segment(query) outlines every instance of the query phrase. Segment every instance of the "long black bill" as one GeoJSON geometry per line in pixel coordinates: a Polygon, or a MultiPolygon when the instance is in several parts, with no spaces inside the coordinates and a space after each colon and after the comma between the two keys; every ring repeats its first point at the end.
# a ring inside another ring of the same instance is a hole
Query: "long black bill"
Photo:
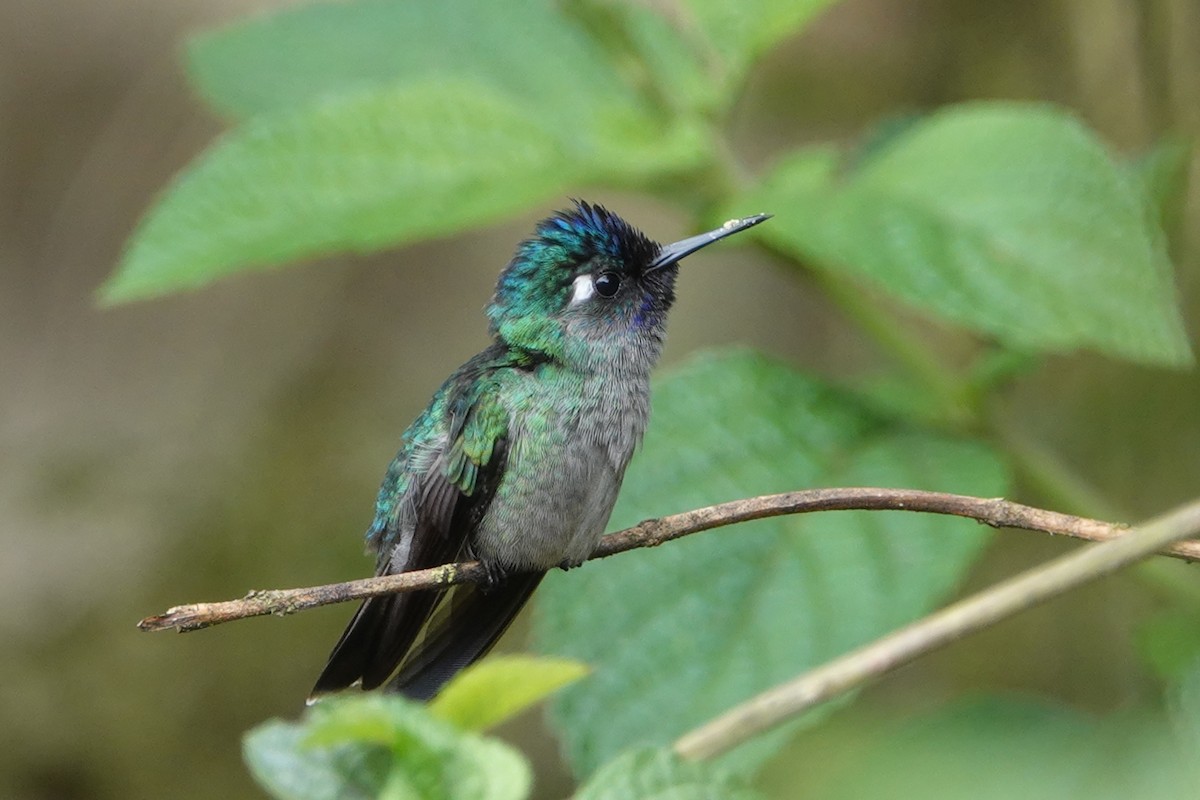
{"type": "Polygon", "coordinates": [[[660,253],[649,265],[650,270],[657,269],[677,262],[686,256],[714,242],[752,227],[770,218],[772,214],[758,214],[753,216],[737,219],[731,219],[718,228],[662,247],[660,253]]]}

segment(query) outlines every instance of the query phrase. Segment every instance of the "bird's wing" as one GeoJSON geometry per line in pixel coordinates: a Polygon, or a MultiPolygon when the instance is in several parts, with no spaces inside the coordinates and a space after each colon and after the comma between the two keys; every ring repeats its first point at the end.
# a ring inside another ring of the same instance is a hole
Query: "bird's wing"
{"type": "MultiPolygon", "coordinates": [[[[467,548],[469,536],[487,510],[504,469],[507,452],[508,415],[495,382],[469,372],[471,363],[447,382],[447,386],[427,413],[441,417],[423,429],[436,431],[404,449],[386,478],[372,535],[381,545],[377,574],[388,574],[431,567],[457,560],[467,548]],[[386,499],[389,479],[403,492],[386,499]],[[410,469],[417,460],[426,467],[414,476],[410,469]]],[[[364,601],[333,650],[311,696],[342,689],[360,680],[364,690],[381,686],[408,654],[443,592],[423,591],[382,596],[364,601]]]]}
{"type": "MultiPolygon", "coordinates": [[[[532,573],[506,577],[494,585],[469,584],[454,586],[439,595],[437,604],[427,610],[425,626],[420,639],[410,643],[400,663],[400,669],[387,688],[418,700],[428,700],[457,672],[487,653],[517,615],[545,573],[532,573]]],[[[458,440],[461,444],[457,455],[452,451],[447,463],[447,474],[462,490],[471,492],[472,502],[460,502],[451,523],[452,530],[477,528],[502,476],[508,445],[507,437],[496,437],[494,433],[501,425],[507,426],[507,411],[498,405],[476,404],[458,440]],[[497,418],[502,411],[505,419],[497,418]]],[[[463,554],[470,555],[468,547],[463,554]]]]}

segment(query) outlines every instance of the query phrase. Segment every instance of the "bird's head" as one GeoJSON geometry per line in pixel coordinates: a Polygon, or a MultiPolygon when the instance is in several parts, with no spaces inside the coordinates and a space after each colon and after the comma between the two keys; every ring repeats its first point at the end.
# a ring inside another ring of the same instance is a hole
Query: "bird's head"
{"type": "Polygon", "coordinates": [[[674,287],[680,259],[703,246],[764,221],[769,215],[760,215],[732,221],[713,231],[663,247],[618,216],[600,206],[576,200],[575,208],[557,213],[537,224],[534,235],[522,243],[501,276],[487,312],[493,335],[512,346],[558,358],[574,360],[645,343],[657,349],[662,339],[666,315],[674,300],[674,287]]]}

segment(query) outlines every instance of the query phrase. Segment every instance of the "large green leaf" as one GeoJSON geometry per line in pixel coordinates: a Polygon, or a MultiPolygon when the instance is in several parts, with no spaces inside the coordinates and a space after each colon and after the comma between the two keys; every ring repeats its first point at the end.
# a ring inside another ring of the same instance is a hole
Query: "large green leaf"
{"type": "Polygon", "coordinates": [[[700,67],[701,51],[720,62],[721,91],[728,93],[756,58],[785,38],[799,32],[814,16],[838,0],[687,0],[680,8],[666,9],[630,0],[566,0],[564,9],[549,0],[447,0],[438,4],[387,0],[355,0],[351,2],[321,2],[264,15],[195,37],[189,48],[189,72],[200,90],[217,109],[237,118],[298,105],[357,86],[424,78],[485,80],[494,88],[534,104],[545,118],[583,132],[620,120],[631,123],[630,111],[652,97],[625,58],[631,55],[646,63],[666,92],[682,91],[690,99],[683,106],[706,105],[718,75],[700,67]],[[616,20],[625,28],[633,48],[612,49],[610,22],[616,20]]]}
{"type": "Polygon", "coordinates": [[[200,39],[192,49],[193,74],[215,105],[246,120],[188,166],[139,225],[116,274],[103,289],[107,301],[140,298],[200,285],[239,270],[344,250],[365,251],[457,231],[530,207],[581,184],[642,185],[655,176],[694,165],[711,147],[701,121],[666,114],[617,77],[606,50],[542,0],[494,3],[483,0],[456,0],[440,5],[364,0],[318,4],[261,18],[200,39]]]}
{"type": "Polygon", "coordinates": [[[556,130],[581,153],[596,151],[620,165],[649,147],[656,153],[673,124],[621,77],[622,73],[603,46],[548,0],[447,0],[438,3],[355,0],[311,4],[250,20],[195,38],[189,50],[190,74],[202,92],[219,109],[238,117],[298,107],[359,89],[464,82],[482,86],[518,107],[544,129],[556,130]]]}
{"type": "Polygon", "coordinates": [[[266,790],[281,800],[350,800],[374,798],[400,800],[520,800],[528,795],[531,783],[530,768],[521,756],[504,744],[461,731],[431,716],[424,707],[395,696],[374,695],[326,700],[309,710],[301,724],[272,720],[246,734],[243,753],[253,775],[266,790]]]}
{"type": "Polygon", "coordinates": [[[758,800],[762,795],[739,784],[736,780],[709,763],[682,760],[669,750],[640,749],[626,753],[600,768],[575,795],[575,800],[758,800]]]}
{"type": "Polygon", "coordinates": [[[805,150],[790,158],[737,207],[764,207],[779,217],[757,234],[826,270],[847,269],[882,286],[913,305],[1022,348],[1053,351],[1083,347],[1134,360],[1169,366],[1191,361],[1163,239],[1141,183],[1114,162],[1100,142],[1072,117],[1047,106],[978,102],[952,108],[907,127],[847,166],[832,149],[805,150]]]}
{"type": "Polygon", "coordinates": [[[445,233],[521,209],[563,190],[580,176],[571,151],[504,101],[479,86],[438,84],[366,91],[278,115],[260,116],[222,138],[181,176],[139,225],[117,272],[103,290],[108,300],[134,299],[199,285],[249,265],[275,264],[298,257],[341,250],[363,250],[445,233]]]}
{"type": "MultiPolygon", "coordinates": [[[[661,745],[749,696],[919,616],[947,594],[986,541],[987,531],[969,522],[912,514],[859,512],[783,517],[689,537],[656,549],[638,551],[549,577],[538,595],[535,628],[538,648],[591,663],[594,674],[559,694],[553,715],[575,769],[582,775],[635,744],[661,745]]],[[[853,485],[916,487],[994,496],[1005,493],[1006,475],[996,459],[982,446],[906,430],[871,412],[853,398],[756,355],[737,354],[700,358],[660,382],[654,395],[652,420],[643,450],[631,464],[611,527],[623,527],[648,518],[731,499],[809,487],[853,485]]],[[[767,756],[770,746],[762,746],[753,756],[767,756]]]]}
{"type": "Polygon", "coordinates": [[[596,116],[634,103],[632,90],[613,79],[613,70],[602,48],[545,0],[446,0],[436,3],[355,0],[313,3],[250,19],[194,38],[189,47],[189,72],[199,89],[217,108],[238,117],[302,105],[355,88],[435,80],[486,82],[490,88],[512,97],[545,101],[545,114],[596,116]]]}

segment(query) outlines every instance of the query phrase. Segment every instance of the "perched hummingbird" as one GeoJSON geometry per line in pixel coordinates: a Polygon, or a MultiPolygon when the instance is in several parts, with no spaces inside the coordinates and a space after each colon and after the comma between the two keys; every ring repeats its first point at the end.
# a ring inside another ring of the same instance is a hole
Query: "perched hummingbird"
{"type": "Polygon", "coordinates": [[[680,259],[709,244],[767,220],[765,213],[731,221],[715,230],[662,247],[606,208],[577,201],[574,207],[541,221],[504,269],[487,311],[493,343],[453,373],[402,437],[400,450],[386,472],[366,540],[377,553],[376,575],[392,574],[470,558],[483,562],[490,578],[486,583],[366,599],[335,646],[309,699],[359,683],[364,690],[383,685],[416,699],[430,699],[455,673],[484,655],[507,628],[549,569],[576,567],[589,557],[604,532],[628,463],[646,428],[649,409],[649,375],[661,350],[680,259]]]}

